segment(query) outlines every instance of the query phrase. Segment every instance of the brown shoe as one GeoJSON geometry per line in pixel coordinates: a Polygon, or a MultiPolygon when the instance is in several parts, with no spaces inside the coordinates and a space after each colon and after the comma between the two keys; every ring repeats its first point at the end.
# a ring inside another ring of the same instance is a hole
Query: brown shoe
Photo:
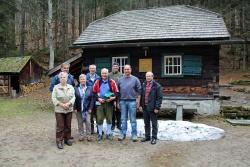
{"type": "Polygon", "coordinates": [[[79,139],[79,141],[84,141],[85,137],[84,139],[84,136],[80,136],[79,139]]]}
{"type": "Polygon", "coordinates": [[[89,142],[93,141],[92,137],[91,136],[87,136],[87,141],[89,142]]]}

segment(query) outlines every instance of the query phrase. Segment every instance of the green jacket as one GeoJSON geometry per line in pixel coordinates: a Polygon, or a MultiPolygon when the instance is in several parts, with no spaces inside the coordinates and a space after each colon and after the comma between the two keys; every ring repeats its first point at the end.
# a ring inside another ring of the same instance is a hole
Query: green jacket
{"type": "Polygon", "coordinates": [[[116,83],[117,84],[119,79],[124,75],[120,72],[115,73],[111,72],[109,74],[109,78],[114,80],[116,83]]]}

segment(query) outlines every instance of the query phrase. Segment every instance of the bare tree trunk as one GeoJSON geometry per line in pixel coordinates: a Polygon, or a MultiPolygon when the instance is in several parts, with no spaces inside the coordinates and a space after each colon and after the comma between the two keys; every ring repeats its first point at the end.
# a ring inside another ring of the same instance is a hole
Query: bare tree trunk
{"type": "Polygon", "coordinates": [[[66,59],[66,55],[68,55],[68,0],[64,0],[64,7],[65,11],[64,12],[64,16],[65,18],[63,22],[64,22],[63,27],[64,27],[63,31],[64,29],[64,42],[63,40],[64,49],[65,53],[64,51],[64,62],[66,59]]]}
{"type": "Polygon", "coordinates": [[[72,42],[75,38],[75,0],[72,0],[72,42]]]}
{"type": "Polygon", "coordinates": [[[45,28],[46,30],[46,25],[45,20],[46,22],[45,17],[45,12],[43,8],[42,10],[42,48],[45,48],[46,46],[46,41],[45,37],[46,39],[46,35],[45,28]]]}
{"type": "Polygon", "coordinates": [[[52,69],[54,66],[54,54],[53,41],[52,26],[52,0],[48,0],[48,10],[49,8],[48,15],[48,39],[50,54],[49,65],[49,69],[52,69]]]}
{"type": "Polygon", "coordinates": [[[94,20],[96,20],[97,16],[96,18],[97,12],[97,2],[96,1],[98,0],[94,0],[94,20]]]}
{"type": "Polygon", "coordinates": [[[234,17],[235,15],[234,20],[235,18],[234,22],[235,20],[235,24],[234,27],[235,25],[234,29],[237,36],[240,35],[239,30],[239,22],[238,15],[237,8],[235,8],[234,13],[235,14],[234,17]]]}
{"type": "Polygon", "coordinates": [[[79,28],[79,36],[81,34],[83,27],[82,29],[83,21],[83,1],[81,0],[79,0],[79,25],[78,30],[79,28]]]}
{"type": "Polygon", "coordinates": [[[20,34],[21,32],[20,37],[20,56],[24,56],[25,44],[25,8],[23,0],[21,3],[21,27],[20,34]]]}
{"type": "Polygon", "coordinates": [[[160,7],[161,5],[161,1],[159,0],[157,2],[157,6],[160,7]]]}
{"type": "Polygon", "coordinates": [[[250,55],[249,44],[245,44],[246,46],[246,61],[249,62],[250,60],[249,61],[250,55]]]}
{"type": "MultiPolygon", "coordinates": [[[[241,4],[242,6],[242,13],[241,26],[242,24],[241,34],[244,34],[246,30],[245,27],[245,7],[246,3],[245,5],[245,0],[243,0],[241,4]]],[[[247,45],[245,44],[243,44],[243,71],[247,70],[246,69],[247,63],[247,45]]]]}
{"type": "Polygon", "coordinates": [[[244,72],[246,69],[246,61],[247,63],[246,58],[246,44],[243,44],[243,63],[242,61],[243,65],[243,68],[242,68],[244,72]]]}
{"type": "Polygon", "coordinates": [[[146,5],[145,3],[147,9],[148,8],[149,8],[150,5],[149,0],[146,0],[146,5]]]}
{"type": "Polygon", "coordinates": [[[129,0],[129,8],[131,11],[132,7],[132,0],[129,0]]]}
{"type": "Polygon", "coordinates": [[[58,10],[58,6],[59,0],[56,0],[55,3],[54,7],[55,6],[54,10],[55,8],[55,22],[54,33],[54,37],[55,51],[55,55],[57,55],[57,51],[58,45],[57,47],[58,43],[58,32],[59,28],[58,23],[58,17],[59,13],[58,10]]]}
{"type": "Polygon", "coordinates": [[[88,22],[86,18],[86,14],[87,16],[86,11],[87,11],[86,4],[86,0],[83,0],[82,13],[82,18],[83,30],[88,26],[88,22]]]}

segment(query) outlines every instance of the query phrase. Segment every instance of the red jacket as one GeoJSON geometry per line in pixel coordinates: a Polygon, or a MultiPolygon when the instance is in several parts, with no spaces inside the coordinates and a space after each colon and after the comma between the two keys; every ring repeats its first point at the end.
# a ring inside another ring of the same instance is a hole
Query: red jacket
{"type": "MultiPolygon", "coordinates": [[[[112,94],[113,92],[116,97],[117,95],[118,91],[119,93],[118,88],[114,80],[112,79],[108,79],[109,86],[111,90],[112,94]]],[[[97,95],[100,91],[100,88],[102,80],[101,78],[97,80],[96,80],[93,86],[93,93],[97,95]]]]}

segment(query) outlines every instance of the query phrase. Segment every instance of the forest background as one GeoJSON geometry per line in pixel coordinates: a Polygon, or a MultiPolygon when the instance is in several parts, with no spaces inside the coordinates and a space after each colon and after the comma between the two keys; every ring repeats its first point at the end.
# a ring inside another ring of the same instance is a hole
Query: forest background
{"type": "MultiPolygon", "coordinates": [[[[207,9],[221,14],[225,21],[228,29],[232,37],[246,40],[250,39],[250,0],[0,0],[0,57],[16,56],[31,55],[47,68],[49,60],[49,47],[48,38],[49,28],[52,28],[53,42],[53,48],[55,55],[55,65],[56,65],[70,58],[75,51],[69,49],[73,42],[89,24],[95,20],[102,18],[122,10],[130,10],[169,6],[170,5],[190,5],[207,9]],[[52,4],[52,19],[50,25],[49,16],[49,4],[52,4]]],[[[236,45],[228,45],[222,47],[220,60],[223,60],[220,66],[222,68],[227,68],[247,70],[249,68],[250,56],[250,46],[246,44],[238,44],[236,45]]]]}

